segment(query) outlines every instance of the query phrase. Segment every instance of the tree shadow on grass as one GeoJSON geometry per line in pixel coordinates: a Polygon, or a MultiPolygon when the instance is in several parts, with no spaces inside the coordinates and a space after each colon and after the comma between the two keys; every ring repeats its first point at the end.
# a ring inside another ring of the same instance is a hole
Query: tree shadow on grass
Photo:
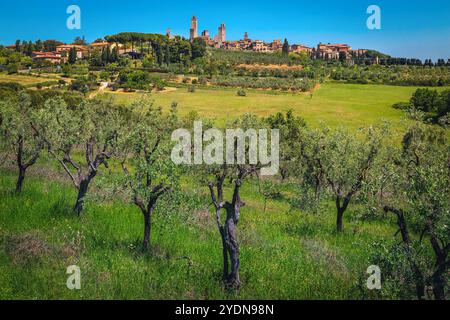
{"type": "Polygon", "coordinates": [[[69,204],[69,203],[66,198],[67,197],[59,197],[49,208],[49,212],[51,217],[58,218],[65,218],[70,217],[70,218],[74,217],[78,218],[78,217],[73,209],[73,206],[69,204]]]}

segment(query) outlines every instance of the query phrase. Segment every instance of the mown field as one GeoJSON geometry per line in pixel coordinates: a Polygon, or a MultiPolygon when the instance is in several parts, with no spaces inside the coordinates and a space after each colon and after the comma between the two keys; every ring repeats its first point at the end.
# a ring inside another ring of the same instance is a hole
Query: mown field
{"type": "Polygon", "coordinates": [[[9,75],[4,73],[0,73],[0,82],[14,82],[19,83],[25,86],[30,86],[48,81],[56,80],[59,78],[56,76],[39,76],[41,77],[19,74],[21,75],[17,74],[9,75]]]}
{"type": "MultiPolygon", "coordinates": [[[[239,97],[236,93],[237,89],[198,89],[193,93],[188,92],[184,87],[171,91],[152,94],[157,105],[167,108],[174,101],[178,103],[178,108],[181,115],[194,111],[205,117],[215,119],[220,123],[224,123],[227,118],[232,118],[244,113],[249,112],[264,116],[293,109],[297,115],[302,116],[310,126],[318,126],[323,122],[330,126],[342,125],[353,129],[380,121],[384,119],[396,124],[402,120],[403,112],[392,108],[393,103],[409,100],[416,87],[405,87],[374,85],[364,85],[325,83],[315,91],[312,97],[307,93],[290,94],[286,93],[277,93],[266,91],[246,90],[247,97],[239,97]]],[[[141,93],[119,93],[110,92],[106,95],[112,96],[116,102],[126,104],[139,98],[141,93]]]]}

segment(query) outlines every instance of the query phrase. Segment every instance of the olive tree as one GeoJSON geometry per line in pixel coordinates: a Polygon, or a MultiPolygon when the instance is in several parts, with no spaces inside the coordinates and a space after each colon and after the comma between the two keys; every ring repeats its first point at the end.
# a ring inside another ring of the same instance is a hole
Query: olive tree
{"type": "MultiPolygon", "coordinates": [[[[245,205],[241,198],[241,188],[245,180],[251,176],[258,174],[259,170],[264,168],[266,164],[260,161],[252,161],[252,152],[255,152],[252,142],[255,143],[257,129],[262,127],[261,123],[252,115],[245,115],[240,119],[229,125],[231,127],[246,133],[247,138],[240,139],[228,134],[232,131],[227,130],[227,138],[226,140],[227,150],[226,154],[227,160],[223,159],[215,164],[206,164],[203,171],[205,175],[215,213],[215,218],[222,242],[223,266],[222,280],[226,287],[230,289],[239,289],[241,284],[239,273],[239,268],[240,264],[239,257],[240,249],[237,234],[237,227],[242,209],[245,205]],[[231,197],[226,200],[225,191],[228,183],[231,190],[231,197]],[[238,152],[240,143],[242,147],[241,150],[245,150],[244,154],[238,152]],[[226,215],[224,219],[222,217],[222,210],[225,210],[226,215]],[[231,157],[235,161],[229,161],[231,157]],[[233,137],[230,142],[229,136],[233,137]]],[[[215,134],[205,134],[204,140],[209,141],[214,139],[216,144],[218,140],[222,140],[219,144],[223,144],[222,136],[216,132],[215,134]]],[[[278,144],[278,139],[271,135],[271,145],[278,144]]],[[[258,148],[260,151],[269,146],[261,144],[260,139],[258,148]]],[[[212,149],[207,149],[206,152],[213,154],[212,149]]],[[[273,146],[270,152],[274,152],[273,146]]],[[[216,153],[220,147],[215,149],[216,153]]]]}
{"type": "Polygon", "coordinates": [[[365,184],[370,183],[371,179],[371,171],[374,167],[376,158],[380,153],[382,142],[386,132],[386,125],[378,127],[372,127],[362,130],[359,136],[352,134],[341,128],[330,131],[324,129],[322,134],[318,134],[312,137],[319,140],[318,142],[312,141],[314,153],[310,152],[309,169],[314,173],[310,175],[317,179],[318,187],[323,179],[329,187],[335,202],[337,212],[336,221],[336,227],[338,232],[343,232],[343,217],[352,199],[359,194],[365,184]]]}
{"type": "Polygon", "coordinates": [[[18,176],[15,190],[16,194],[21,192],[27,169],[36,163],[43,147],[43,141],[34,128],[36,107],[33,106],[29,95],[24,92],[22,92],[16,97],[0,102],[0,148],[5,157],[14,156],[16,165],[18,169],[18,176]]]}
{"type": "Polygon", "coordinates": [[[171,159],[171,134],[175,127],[177,122],[175,106],[173,105],[170,114],[164,114],[160,108],[154,106],[152,100],[144,98],[131,105],[126,122],[120,130],[117,148],[115,154],[120,163],[123,179],[127,187],[132,201],[142,212],[144,220],[144,228],[143,247],[146,251],[150,245],[152,220],[158,201],[163,195],[177,188],[179,179],[179,170],[171,159]]]}
{"type": "Polygon", "coordinates": [[[410,261],[412,269],[415,275],[417,297],[420,299],[424,298],[426,284],[431,286],[435,299],[445,299],[448,278],[450,243],[450,146],[446,132],[438,128],[433,128],[424,124],[416,123],[409,128],[403,139],[402,149],[392,155],[394,166],[389,174],[390,184],[388,195],[384,197],[384,211],[393,213],[397,219],[397,224],[402,237],[402,241],[411,257],[410,261]],[[420,234],[420,242],[428,238],[431,249],[434,254],[434,260],[431,264],[430,271],[420,269],[414,257],[420,252],[414,248],[411,231],[420,234]]]}
{"type": "Polygon", "coordinates": [[[280,142],[280,175],[283,181],[290,176],[295,176],[296,172],[295,171],[296,166],[294,164],[299,158],[298,152],[301,148],[304,138],[303,136],[306,130],[306,122],[300,117],[296,117],[291,109],[284,114],[280,112],[265,119],[270,128],[279,130],[280,134],[283,138],[280,142]]]}
{"type": "Polygon", "coordinates": [[[75,212],[80,215],[83,209],[84,200],[92,181],[97,175],[102,167],[108,167],[108,161],[112,155],[117,141],[117,134],[123,123],[120,110],[109,101],[91,100],[84,100],[78,107],[70,107],[60,98],[47,100],[39,114],[39,126],[37,130],[43,139],[50,154],[57,160],[71,180],[77,191],[77,197],[74,207],[75,212]]]}

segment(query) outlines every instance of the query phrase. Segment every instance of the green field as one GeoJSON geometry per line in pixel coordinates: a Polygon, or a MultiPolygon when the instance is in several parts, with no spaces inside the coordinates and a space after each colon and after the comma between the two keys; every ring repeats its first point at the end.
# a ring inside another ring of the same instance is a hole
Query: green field
{"type": "MultiPolygon", "coordinates": [[[[387,247],[396,240],[394,235],[397,230],[393,216],[361,219],[364,210],[353,201],[344,217],[344,233],[336,234],[336,213],[333,201],[324,201],[317,213],[306,213],[290,205],[298,190],[291,185],[285,185],[280,199],[268,201],[267,212],[263,212],[264,202],[255,179],[246,181],[240,194],[247,205],[242,209],[238,229],[238,238],[240,242],[240,271],[242,287],[239,293],[229,294],[221,285],[222,251],[220,238],[214,218],[207,187],[188,175],[183,177],[183,190],[175,198],[164,198],[158,205],[153,223],[150,251],[143,253],[141,249],[143,222],[142,215],[136,206],[117,199],[113,202],[100,201],[94,197],[88,203],[80,219],[72,211],[76,194],[68,179],[55,162],[45,156],[28,171],[23,193],[19,196],[12,193],[16,177],[15,168],[10,166],[0,169],[0,299],[302,299],[347,299],[402,298],[401,294],[390,290],[388,297],[366,290],[367,267],[373,264],[374,243],[381,242],[387,247]],[[66,267],[78,264],[82,273],[82,290],[69,291],[66,286],[66,267]]],[[[322,122],[333,127],[341,125],[353,129],[386,120],[401,126],[404,112],[391,108],[395,102],[408,101],[415,87],[402,87],[324,83],[313,95],[277,93],[247,90],[247,97],[238,97],[235,89],[198,89],[193,93],[188,93],[186,88],[153,94],[156,104],[168,108],[173,101],[177,102],[181,116],[195,110],[202,116],[215,119],[218,124],[224,124],[227,119],[249,112],[262,116],[292,109],[312,126],[319,126],[322,122]]],[[[107,92],[102,97],[112,96],[117,103],[128,104],[140,97],[141,93],[121,93],[107,92]]],[[[90,193],[102,196],[100,189],[94,180],[90,193]]],[[[8,76],[8,82],[15,78],[25,81],[22,76],[8,76]]]]}
{"type": "Polygon", "coordinates": [[[19,74],[21,75],[14,74],[10,75],[2,73],[0,73],[0,82],[15,82],[24,85],[24,86],[28,86],[44,82],[53,80],[57,80],[58,78],[54,76],[39,76],[41,77],[25,75],[19,74]]]}
{"type": "MultiPolygon", "coordinates": [[[[291,109],[304,118],[309,125],[317,126],[322,122],[330,126],[342,125],[352,128],[357,128],[375,123],[383,119],[396,123],[402,120],[403,112],[392,108],[393,103],[409,100],[416,87],[405,87],[374,85],[361,85],[326,83],[315,91],[312,98],[308,94],[302,93],[297,94],[265,92],[252,90],[247,92],[247,97],[238,97],[235,89],[197,89],[194,93],[190,93],[184,88],[179,88],[175,91],[156,93],[153,96],[156,104],[167,108],[173,101],[177,102],[180,114],[185,114],[191,111],[196,111],[202,116],[215,119],[220,123],[224,123],[227,118],[232,118],[247,112],[254,113],[261,116],[267,116],[274,113],[291,109]]],[[[139,98],[141,93],[107,93],[119,103],[127,104],[139,98]]]]}
{"type": "MultiPolygon", "coordinates": [[[[104,204],[89,203],[81,219],[71,212],[75,193],[60,172],[52,172],[50,182],[38,167],[31,169],[23,195],[15,196],[10,193],[16,176],[1,170],[0,190],[0,299],[225,299],[231,296],[221,286],[221,241],[214,220],[206,185],[197,185],[183,196],[183,209],[176,209],[169,205],[173,200],[164,200],[158,206],[153,225],[151,250],[144,254],[141,250],[143,216],[134,205],[127,205],[120,201],[104,204]],[[74,263],[82,269],[82,289],[73,291],[66,289],[66,268],[74,263]]],[[[357,299],[371,297],[371,292],[360,288],[361,279],[367,279],[366,270],[370,263],[371,243],[381,240],[392,243],[396,223],[392,220],[362,222],[354,218],[354,205],[346,215],[345,234],[337,235],[335,231],[335,215],[332,203],[325,206],[319,214],[307,214],[290,208],[287,198],[268,202],[267,211],[263,214],[263,201],[256,184],[249,181],[242,190],[242,195],[247,204],[242,211],[238,229],[241,248],[241,274],[242,288],[239,294],[231,297],[241,299],[357,299]]]]}

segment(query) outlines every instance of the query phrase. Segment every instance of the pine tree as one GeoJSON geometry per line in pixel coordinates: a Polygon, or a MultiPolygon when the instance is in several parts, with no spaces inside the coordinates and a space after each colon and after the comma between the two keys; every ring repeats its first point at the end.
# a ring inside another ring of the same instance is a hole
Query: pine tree
{"type": "Polygon", "coordinates": [[[35,44],[35,47],[36,51],[42,51],[43,47],[43,44],[41,40],[39,39],[38,39],[35,44]]]}
{"type": "Polygon", "coordinates": [[[110,62],[117,62],[119,59],[118,48],[116,47],[114,47],[111,52],[110,62]]]}
{"type": "Polygon", "coordinates": [[[31,57],[32,56],[34,47],[32,41],[29,41],[27,45],[26,52],[27,55],[31,57]]]}
{"type": "Polygon", "coordinates": [[[288,42],[286,38],[285,37],[284,43],[282,49],[282,53],[285,55],[289,55],[290,47],[288,42]]]}
{"type": "Polygon", "coordinates": [[[69,50],[69,55],[68,60],[69,64],[75,64],[75,63],[77,59],[77,52],[75,47],[74,47],[69,50]]]}
{"type": "Polygon", "coordinates": [[[165,49],[165,53],[164,57],[165,63],[166,65],[170,65],[170,48],[169,44],[166,44],[165,49]]]}
{"type": "Polygon", "coordinates": [[[21,42],[20,40],[16,40],[15,45],[15,50],[16,52],[20,52],[21,50],[21,42]]]}

